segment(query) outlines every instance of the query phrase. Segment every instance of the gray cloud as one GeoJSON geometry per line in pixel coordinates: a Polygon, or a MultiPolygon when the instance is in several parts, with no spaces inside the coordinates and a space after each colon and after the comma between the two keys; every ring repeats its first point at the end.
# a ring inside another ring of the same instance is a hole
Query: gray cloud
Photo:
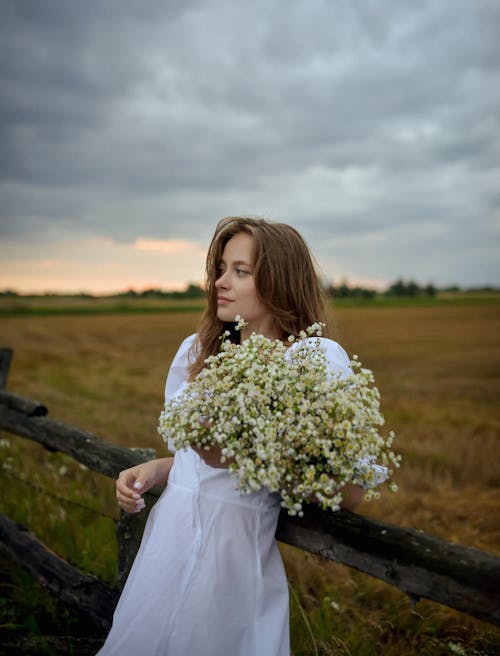
{"type": "Polygon", "coordinates": [[[491,242],[497,240],[500,112],[499,38],[500,6],[495,0],[426,2],[366,1],[232,3],[228,1],[164,2],[45,0],[5,0],[0,7],[0,131],[2,155],[0,162],[0,237],[52,239],[59,231],[77,235],[97,234],[125,241],[141,236],[207,239],[217,218],[240,211],[293,222],[322,253],[324,243],[342,244],[329,250],[333,261],[364,254],[358,268],[366,277],[405,274],[475,284],[500,281],[491,242]],[[437,233],[447,238],[430,266],[423,266],[417,251],[433,251],[437,233]],[[374,237],[383,243],[392,234],[393,257],[372,245],[374,237]],[[398,260],[396,250],[406,254],[398,260]]]}

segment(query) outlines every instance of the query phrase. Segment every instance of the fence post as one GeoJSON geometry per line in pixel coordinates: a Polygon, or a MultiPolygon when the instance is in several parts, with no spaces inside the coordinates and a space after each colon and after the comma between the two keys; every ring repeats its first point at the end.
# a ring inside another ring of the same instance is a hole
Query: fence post
{"type": "Polygon", "coordinates": [[[12,348],[8,347],[2,347],[0,350],[0,389],[5,389],[6,385],[13,353],[12,348]]]}
{"type": "MultiPolygon", "coordinates": [[[[120,512],[120,516],[116,526],[116,531],[118,546],[118,556],[116,586],[121,592],[126,580],[140,545],[146,521],[151,508],[149,507],[138,513],[128,513],[122,510],[120,512]]],[[[156,450],[149,448],[133,448],[132,451],[144,457],[144,460],[150,460],[156,458],[156,450]]],[[[152,495],[147,495],[148,505],[156,500],[152,495]]]]}

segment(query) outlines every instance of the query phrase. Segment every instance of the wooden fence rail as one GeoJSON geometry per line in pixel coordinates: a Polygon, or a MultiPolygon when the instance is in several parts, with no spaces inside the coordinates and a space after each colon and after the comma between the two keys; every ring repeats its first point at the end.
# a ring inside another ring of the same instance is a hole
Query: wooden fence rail
{"type": "MultiPolygon", "coordinates": [[[[310,504],[305,510],[303,519],[290,517],[282,510],[275,538],[281,541],[357,569],[393,585],[408,595],[414,605],[421,597],[432,600],[500,626],[500,558],[492,554],[439,539],[414,529],[387,524],[345,511],[330,513],[310,504]]],[[[117,526],[119,549],[117,585],[112,589],[96,578],[83,574],[47,549],[25,529],[0,516],[0,545],[27,567],[39,579],[85,617],[101,632],[109,627],[117,597],[137,550],[148,510],[162,491],[155,488],[146,494],[146,512],[131,515],[122,512],[117,526]]],[[[37,442],[49,450],[65,453],[90,469],[113,478],[123,469],[154,457],[154,451],[126,449],[107,442],[83,430],[50,419],[43,404],[0,390],[0,429],[37,442]]],[[[9,349],[0,349],[0,383],[5,384],[10,360],[9,349]]]]}

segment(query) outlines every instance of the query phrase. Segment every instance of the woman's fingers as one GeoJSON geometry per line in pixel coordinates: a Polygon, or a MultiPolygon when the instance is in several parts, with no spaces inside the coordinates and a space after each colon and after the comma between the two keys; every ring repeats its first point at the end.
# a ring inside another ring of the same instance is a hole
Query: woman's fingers
{"type": "Polygon", "coordinates": [[[117,501],[121,508],[129,512],[137,512],[143,509],[146,505],[140,495],[150,490],[155,484],[166,485],[170,469],[173,463],[173,458],[165,458],[152,460],[122,471],[120,473],[116,482],[116,495],[117,501]]]}
{"type": "Polygon", "coordinates": [[[135,498],[139,498],[140,495],[134,485],[136,481],[137,472],[132,471],[136,468],[132,468],[132,469],[121,471],[116,482],[117,495],[118,494],[122,495],[121,496],[133,498],[135,495],[135,498]]]}
{"type": "Polygon", "coordinates": [[[138,480],[140,473],[140,465],[121,472],[116,482],[116,495],[117,501],[120,507],[127,512],[137,512],[141,510],[145,507],[145,503],[138,491],[138,490],[145,486],[138,480]]]}

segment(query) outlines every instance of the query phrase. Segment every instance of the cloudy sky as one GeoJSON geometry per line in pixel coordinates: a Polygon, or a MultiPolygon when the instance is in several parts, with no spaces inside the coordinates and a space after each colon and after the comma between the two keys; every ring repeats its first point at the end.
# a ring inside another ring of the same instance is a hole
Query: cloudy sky
{"type": "Polygon", "coordinates": [[[383,286],[400,276],[439,285],[500,285],[500,2],[496,0],[256,0],[246,3],[224,0],[2,0],[0,7],[0,289],[102,292],[152,286],[171,288],[202,280],[204,255],[217,220],[225,215],[250,214],[291,223],[306,236],[326,280],[383,286]]]}

